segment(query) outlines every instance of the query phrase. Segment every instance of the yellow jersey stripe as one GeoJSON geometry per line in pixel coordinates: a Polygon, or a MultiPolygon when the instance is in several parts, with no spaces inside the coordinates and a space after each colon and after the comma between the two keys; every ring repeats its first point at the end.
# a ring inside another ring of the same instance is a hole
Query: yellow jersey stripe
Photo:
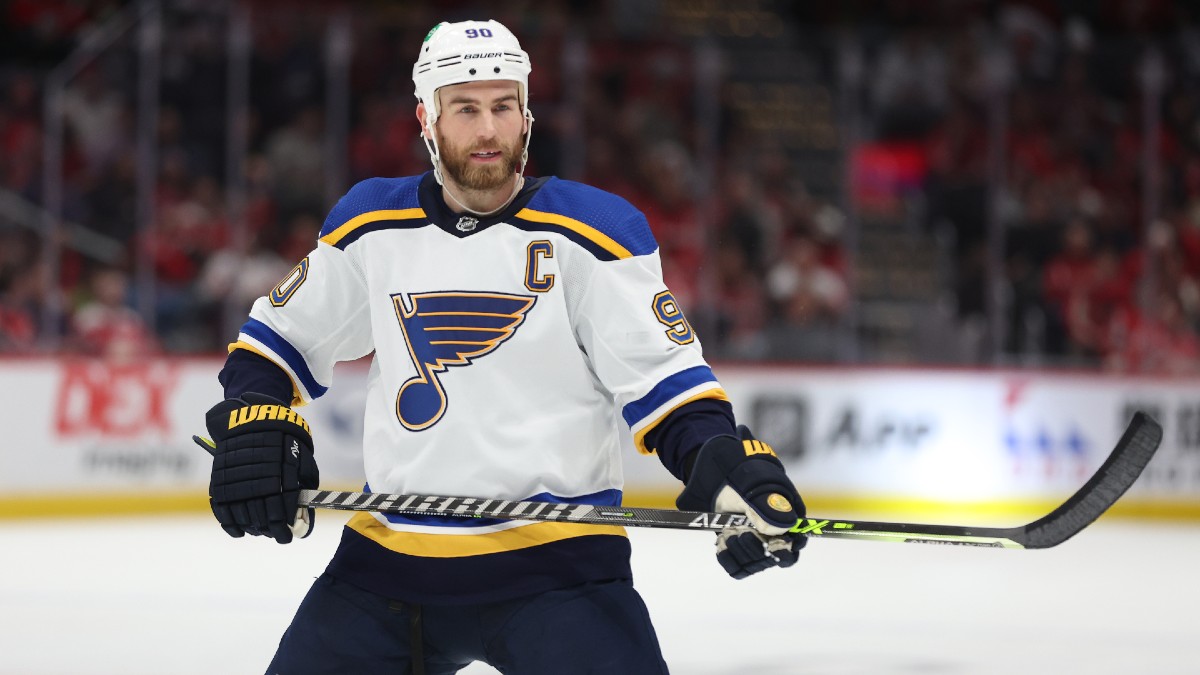
{"type": "Polygon", "coordinates": [[[451,534],[427,534],[392,530],[369,513],[357,513],[346,523],[348,527],[391,551],[407,555],[434,558],[451,558],[503,553],[581,536],[598,535],[628,536],[624,527],[610,525],[590,525],[575,523],[541,522],[505,530],[473,535],[451,534]]]}
{"type": "Polygon", "coordinates": [[[722,388],[718,387],[701,392],[681,401],[662,413],[649,424],[634,434],[635,447],[641,454],[655,454],[655,449],[645,447],[645,436],[675,410],[691,402],[704,399],[713,399],[725,401],[729,401],[728,395],[722,388]]]}
{"type": "Polygon", "coordinates": [[[524,208],[515,215],[525,220],[556,225],[566,228],[590,240],[619,259],[623,259],[633,257],[630,251],[602,232],[582,222],[569,217],[558,214],[533,210],[528,208],[524,208]]]}
{"type": "Polygon", "coordinates": [[[249,343],[239,340],[228,345],[228,352],[232,352],[237,349],[242,349],[258,355],[277,365],[283,373],[287,375],[292,384],[293,390],[293,399],[290,404],[292,408],[307,405],[300,393],[301,390],[297,382],[290,372],[279,364],[275,359],[249,343]]]}
{"type": "Polygon", "coordinates": [[[409,209],[371,211],[357,216],[320,238],[321,242],[331,245],[335,245],[354,230],[369,223],[387,220],[408,220],[426,217],[422,208],[407,208],[409,209]]]}

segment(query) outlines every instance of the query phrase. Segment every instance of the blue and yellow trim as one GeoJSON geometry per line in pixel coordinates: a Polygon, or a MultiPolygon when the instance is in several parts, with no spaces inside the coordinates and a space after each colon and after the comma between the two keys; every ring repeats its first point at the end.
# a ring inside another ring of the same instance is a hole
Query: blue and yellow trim
{"type": "Polygon", "coordinates": [[[368,233],[388,229],[406,229],[424,226],[428,224],[425,211],[420,208],[377,210],[364,213],[352,218],[328,233],[320,237],[319,241],[344,250],[347,246],[368,233]]]}
{"type": "Polygon", "coordinates": [[[252,344],[240,339],[231,345],[230,351],[236,348],[248,348],[281,366],[291,377],[296,391],[306,400],[314,400],[325,394],[328,389],[316,380],[300,352],[267,325],[250,317],[240,330],[241,334],[254,340],[265,347],[268,353],[256,348],[252,344]]]}
{"type": "Polygon", "coordinates": [[[682,370],[662,380],[641,398],[625,405],[620,413],[633,432],[635,445],[638,451],[645,454],[653,453],[653,449],[646,448],[644,442],[645,436],[675,410],[688,403],[703,399],[730,400],[709,366],[701,365],[682,370]]]}
{"type": "Polygon", "coordinates": [[[518,228],[530,231],[556,232],[579,244],[602,260],[616,260],[630,258],[634,255],[631,251],[603,232],[579,220],[555,213],[523,208],[514,216],[519,221],[512,224],[518,228]]]}
{"type": "Polygon", "coordinates": [[[653,454],[656,450],[645,447],[645,439],[646,435],[678,408],[695,401],[705,399],[714,399],[724,401],[730,401],[724,389],[718,387],[706,390],[684,399],[667,409],[657,416],[648,424],[633,433],[635,447],[641,454],[653,454]]]}
{"type": "MultiPolygon", "coordinates": [[[[289,404],[293,407],[299,407],[307,404],[303,397],[298,383],[294,376],[288,369],[280,367],[279,370],[287,376],[292,385],[292,400],[289,404]]],[[[239,349],[247,351],[257,355],[277,365],[276,361],[273,357],[249,343],[240,340],[228,345],[227,351],[231,353],[235,350],[239,349]]]]}
{"type": "Polygon", "coordinates": [[[453,558],[504,553],[578,537],[597,535],[627,536],[625,528],[616,526],[552,522],[540,522],[482,534],[430,534],[393,530],[370,513],[360,513],[353,516],[347,523],[348,527],[388,550],[406,555],[429,558],[453,558]]]}
{"type": "Polygon", "coordinates": [[[513,226],[530,231],[556,232],[578,243],[601,260],[608,261],[653,254],[658,247],[646,218],[634,205],[619,196],[584,184],[551,177],[543,184],[510,222],[513,226]]]}
{"type": "Polygon", "coordinates": [[[641,398],[625,405],[622,409],[622,417],[631,428],[636,427],[640,421],[652,414],[667,402],[685,392],[703,384],[714,383],[719,390],[719,383],[709,366],[701,365],[685,369],[663,379],[641,398]]]}

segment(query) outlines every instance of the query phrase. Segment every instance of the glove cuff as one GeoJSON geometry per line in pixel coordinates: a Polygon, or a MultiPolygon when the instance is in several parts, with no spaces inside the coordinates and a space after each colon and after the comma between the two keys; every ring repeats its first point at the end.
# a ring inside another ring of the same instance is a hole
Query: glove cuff
{"type": "Polygon", "coordinates": [[[697,452],[688,481],[676,500],[677,509],[688,511],[708,511],[712,509],[718,492],[725,481],[725,473],[720,468],[729,461],[725,457],[730,454],[730,448],[740,447],[740,439],[730,435],[722,435],[711,438],[703,444],[697,452]]]}

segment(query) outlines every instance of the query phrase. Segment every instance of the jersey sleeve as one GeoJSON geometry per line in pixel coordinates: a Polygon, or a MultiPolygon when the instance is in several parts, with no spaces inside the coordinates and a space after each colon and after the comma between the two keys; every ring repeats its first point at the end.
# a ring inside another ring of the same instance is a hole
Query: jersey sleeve
{"type": "Polygon", "coordinates": [[[676,300],[663,281],[658,251],[651,238],[644,216],[630,207],[630,215],[620,228],[613,228],[613,241],[635,241],[641,243],[620,248],[612,260],[590,255],[569,273],[568,303],[576,336],[588,356],[598,379],[613,396],[640,452],[651,453],[656,449],[646,445],[646,435],[678,408],[690,402],[704,399],[729,400],[703,356],[700,342],[676,300]]]}
{"type": "Polygon", "coordinates": [[[231,349],[244,349],[264,357],[276,364],[291,378],[294,390],[293,402],[302,405],[318,398],[326,392],[332,380],[332,369],[337,362],[356,359],[370,353],[373,347],[370,319],[367,309],[365,280],[349,254],[321,241],[271,292],[255,301],[248,318],[231,349]]]}
{"type": "Polygon", "coordinates": [[[357,185],[331,210],[315,249],[265,296],[256,300],[230,351],[243,349],[268,359],[288,375],[293,385],[293,404],[305,404],[322,396],[331,384],[333,367],[338,362],[360,358],[373,351],[373,337],[367,301],[367,282],[353,251],[347,251],[335,235],[362,220],[360,213],[377,201],[375,186],[366,182],[357,185]]]}

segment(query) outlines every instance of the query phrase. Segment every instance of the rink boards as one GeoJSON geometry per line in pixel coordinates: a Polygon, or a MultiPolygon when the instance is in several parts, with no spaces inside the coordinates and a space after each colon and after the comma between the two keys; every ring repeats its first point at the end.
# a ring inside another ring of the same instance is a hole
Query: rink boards
{"type": "MultiPolygon", "coordinates": [[[[732,401],[738,418],[775,447],[813,510],[882,513],[977,513],[982,519],[1043,510],[1079,486],[1102,462],[1134,410],[1143,409],[1162,422],[1167,435],[1143,477],[1113,511],[1126,514],[1200,519],[1200,379],[1132,377],[1064,372],[997,371],[713,365],[732,401]]],[[[125,364],[47,359],[0,360],[0,500],[0,517],[66,513],[203,509],[210,459],[189,441],[192,434],[203,433],[203,412],[221,397],[218,359],[166,359],[125,364]]],[[[359,451],[367,365],[357,363],[340,366],[329,394],[303,410],[313,428],[324,487],[357,489],[362,484],[359,451]]],[[[625,458],[627,503],[665,505],[680,486],[654,459],[629,450],[625,458]]]]}

